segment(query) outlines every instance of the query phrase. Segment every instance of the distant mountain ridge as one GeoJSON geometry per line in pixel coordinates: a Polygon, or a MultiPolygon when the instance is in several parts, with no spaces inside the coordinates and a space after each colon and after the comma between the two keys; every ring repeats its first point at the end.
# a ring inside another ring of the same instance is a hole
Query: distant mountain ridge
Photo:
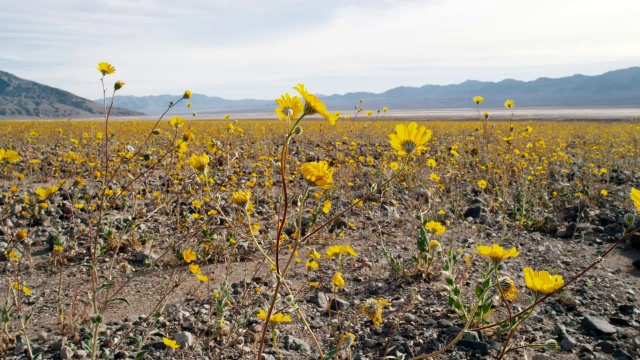
{"type": "MultiPolygon", "coordinates": [[[[319,96],[331,110],[348,110],[359,104],[360,99],[364,100],[362,108],[376,110],[386,106],[392,109],[443,109],[468,108],[476,106],[471,99],[478,95],[483,96],[485,100],[483,107],[502,107],[506,99],[513,99],[518,107],[576,107],[599,106],[640,106],[640,66],[625,69],[615,70],[597,76],[576,75],[559,78],[541,78],[531,81],[523,81],[508,79],[497,82],[487,82],[468,80],[460,84],[446,85],[426,85],[419,87],[397,87],[381,93],[356,92],[339,95],[319,96]]],[[[198,94],[194,94],[190,101],[195,105],[190,109],[200,114],[218,114],[236,112],[271,112],[276,105],[274,99],[264,100],[230,100],[198,94]]],[[[153,115],[161,114],[167,107],[170,101],[180,98],[180,95],[138,96],[118,96],[115,102],[120,106],[153,115]]]]}
{"type": "MultiPolygon", "coordinates": [[[[104,113],[103,106],[93,101],[75,95],[69,92],[20,78],[4,71],[0,71],[0,117],[9,117],[70,118],[102,117],[104,113]]],[[[144,114],[139,112],[115,107],[111,112],[113,116],[139,116],[144,114]]]]}

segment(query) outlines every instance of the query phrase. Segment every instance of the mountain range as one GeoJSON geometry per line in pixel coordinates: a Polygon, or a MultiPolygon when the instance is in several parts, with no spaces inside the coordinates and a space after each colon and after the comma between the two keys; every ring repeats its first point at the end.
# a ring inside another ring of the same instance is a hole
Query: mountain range
{"type": "MultiPolygon", "coordinates": [[[[622,107],[640,106],[640,67],[631,67],[593,76],[580,75],[558,78],[541,78],[531,81],[523,81],[508,79],[497,82],[488,82],[469,80],[459,84],[447,85],[426,85],[419,87],[397,87],[381,93],[361,92],[317,96],[332,110],[350,111],[359,105],[364,109],[378,110],[386,106],[393,110],[418,110],[467,108],[474,107],[473,96],[484,96],[483,108],[502,107],[506,99],[513,99],[517,107],[622,107]]],[[[6,72],[0,71],[0,117],[86,118],[103,116],[102,100],[93,101],[76,96],[66,91],[19,78],[6,72]]],[[[276,105],[274,99],[262,100],[251,99],[239,100],[229,100],[219,97],[196,94],[189,100],[194,104],[190,110],[200,115],[232,113],[259,113],[272,112],[276,105]]],[[[120,107],[112,109],[112,116],[129,116],[158,115],[165,111],[170,102],[180,99],[181,95],[134,96],[118,96],[115,103],[120,107]]]]}
{"type": "MultiPolygon", "coordinates": [[[[104,113],[103,105],[75,95],[69,92],[20,78],[7,72],[0,71],[0,117],[15,118],[37,117],[42,118],[79,118],[102,117],[104,113]]],[[[111,112],[113,116],[139,116],[144,114],[136,111],[119,108],[114,108],[111,112]]]]}
{"type": "MultiPolygon", "coordinates": [[[[354,92],[341,95],[317,95],[332,110],[352,110],[363,99],[362,108],[376,110],[386,106],[391,109],[450,109],[475,107],[472,98],[479,95],[484,97],[483,108],[502,107],[506,99],[513,99],[518,107],[578,107],[609,106],[640,106],[640,66],[612,71],[597,76],[576,75],[559,78],[541,78],[531,81],[523,81],[508,79],[497,82],[488,82],[469,80],[459,84],[449,85],[426,85],[419,87],[397,87],[381,93],[361,92],[354,92]]],[[[228,100],[194,93],[192,100],[193,106],[192,110],[200,114],[271,112],[276,105],[274,99],[266,100],[228,100]]],[[[160,95],[158,96],[121,96],[116,100],[120,106],[153,115],[161,114],[170,103],[181,96],[160,95]]]]}

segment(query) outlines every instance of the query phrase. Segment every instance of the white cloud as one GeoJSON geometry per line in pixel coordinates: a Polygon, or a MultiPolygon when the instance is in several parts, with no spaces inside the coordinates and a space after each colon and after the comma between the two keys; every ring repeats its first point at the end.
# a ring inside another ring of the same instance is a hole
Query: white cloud
{"type": "Polygon", "coordinates": [[[578,73],[593,74],[639,64],[640,48],[636,46],[640,28],[633,25],[640,10],[640,1],[622,0],[606,2],[589,0],[487,1],[460,0],[454,1],[294,1],[191,1],[185,2],[112,0],[95,4],[83,1],[60,1],[55,3],[39,0],[20,3],[0,15],[0,42],[10,50],[0,52],[0,69],[90,98],[101,96],[95,64],[108,60],[118,68],[116,77],[128,83],[122,94],[142,95],[167,93],[180,94],[186,87],[196,92],[228,98],[272,98],[291,89],[296,82],[303,82],[314,92],[327,94],[354,91],[382,91],[400,85],[418,86],[430,83],[440,84],[457,83],[467,79],[498,80],[509,78],[529,80],[542,76],[558,77],[578,73]]]}

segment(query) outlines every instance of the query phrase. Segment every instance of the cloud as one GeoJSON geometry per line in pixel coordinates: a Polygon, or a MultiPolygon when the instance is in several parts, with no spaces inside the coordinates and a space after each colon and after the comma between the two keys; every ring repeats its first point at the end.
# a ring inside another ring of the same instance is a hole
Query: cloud
{"type": "Polygon", "coordinates": [[[329,0],[321,2],[275,0],[234,2],[197,0],[184,2],[140,0],[136,1],[113,0],[100,2],[68,1],[51,2],[39,0],[15,4],[0,15],[0,43],[12,50],[0,52],[0,69],[90,98],[101,96],[95,64],[100,61],[110,61],[118,70],[113,80],[122,79],[128,83],[122,94],[144,95],[169,93],[179,94],[187,88],[197,92],[229,98],[273,98],[302,81],[314,92],[327,94],[354,91],[382,91],[399,85],[448,84],[470,79],[499,80],[509,77],[528,80],[541,76],[565,76],[577,73],[595,74],[621,67],[634,66],[640,59],[640,49],[635,45],[640,34],[640,28],[633,26],[635,14],[640,13],[640,1],[622,0],[610,5],[594,0],[484,1],[459,0],[405,1],[347,1],[329,0]]]}

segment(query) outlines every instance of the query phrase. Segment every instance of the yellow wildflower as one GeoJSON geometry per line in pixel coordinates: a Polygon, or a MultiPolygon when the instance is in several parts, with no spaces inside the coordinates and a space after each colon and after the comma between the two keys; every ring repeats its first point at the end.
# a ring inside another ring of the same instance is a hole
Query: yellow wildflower
{"type": "Polygon", "coordinates": [[[304,114],[307,115],[319,114],[327,120],[334,126],[337,119],[337,116],[328,112],[324,103],[320,100],[313,94],[309,93],[303,84],[298,84],[294,89],[299,92],[299,93],[305,101],[304,114]]]}
{"type": "Polygon", "coordinates": [[[396,134],[390,134],[389,137],[391,146],[396,149],[399,155],[410,155],[414,154],[419,155],[422,151],[426,151],[428,149],[423,145],[431,138],[432,132],[431,130],[427,130],[424,126],[418,126],[416,122],[412,122],[408,125],[400,124],[395,127],[396,134]]]}
{"type": "Polygon", "coordinates": [[[205,153],[204,152],[203,154],[199,156],[200,155],[193,154],[187,161],[190,167],[197,171],[206,174],[208,171],[209,156],[205,153]]]}
{"type": "Polygon", "coordinates": [[[196,260],[197,258],[197,257],[196,253],[191,250],[191,248],[187,248],[183,253],[183,259],[188,263],[189,263],[196,260]]]}
{"type": "Polygon", "coordinates": [[[176,349],[180,347],[176,340],[171,339],[164,337],[163,338],[164,345],[170,348],[176,349]]]}
{"type": "Polygon", "coordinates": [[[474,103],[479,104],[484,101],[484,98],[480,96],[475,96],[473,99],[473,101],[474,103]]]}
{"type": "Polygon", "coordinates": [[[446,229],[441,223],[434,221],[430,221],[424,226],[426,230],[431,232],[437,235],[439,235],[443,234],[446,230],[446,229]]]}
{"type": "Polygon", "coordinates": [[[340,287],[344,287],[346,283],[345,282],[340,272],[336,272],[333,276],[332,278],[332,282],[335,286],[340,287]]]}
{"type": "Polygon", "coordinates": [[[116,70],[117,69],[110,64],[111,63],[105,62],[100,62],[97,67],[97,70],[102,73],[103,76],[106,75],[114,73],[116,70]]]}
{"type": "Polygon", "coordinates": [[[318,162],[308,162],[302,165],[301,170],[302,174],[309,184],[317,186],[323,189],[331,189],[336,187],[331,184],[333,184],[333,180],[332,176],[335,170],[334,168],[329,168],[327,161],[322,161],[318,162]]]}
{"type": "Polygon", "coordinates": [[[243,191],[242,190],[232,193],[231,200],[234,204],[241,205],[243,205],[249,202],[251,195],[251,191],[249,190],[245,190],[243,191]]]}
{"type": "Polygon", "coordinates": [[[547,294],[554,293],[563,286],[564,282],[563,278],[559,275],[552,275],[546,271],[535,271],[531,268],[524,268],[524,276],[525,282],[527,287],[536,293],[542,293],[547,294]]]}
{"type": "Polygon", "coordinates": [[[509,257],[516,257],[520,254],[518,253],[515,247],[513,247],[506,251],[501,246],[497,244],[493,244],[491,247],[482,245],[477,247],[478,254],[487,256],[495,262],[499,262],[509,257]]]}
{"type": "Polygon", "coordinates": [[[379,326],[382,322],[382,313],[384,305],[390,305],[392,304],[383,298],[371,298],[366,300],[364,304],[361,305],[361,309],[359,314],[363,314],[367,316],[373,322],[374,326],[379,326]]]}
{"type": "Polygon", "coordinates": [[[296,96],[291,97],[287,92],[279,98],[275,100],[279,107],[274,109],[280,120],[286,119],[288,121],[298,118],[304,111],[304,106],[300,98],[296,96]]]}
{"type": "MultiPolygon", "coordinates": [[[[269,322],[274,323],[279,323],[290,322],[292,321],[290,316],[289,315],[285,315],[281,313],[275,313],[277,314],[272,314],[270,318],[269,317],[269,322]]],[[[257,318],[261,320],[266,320],[267,316],[266,312],[263,309],[259,308],[259,311],[257,315],[257,318]]]]}
{"type": "Polygon", "coordinates": [[[339,245],[337,246],[330,246],[326,253],[326,257],[329,258],[346,254],[353,256],[358,256],[358,254],[351,246],[347,245],[339,245]]]}

